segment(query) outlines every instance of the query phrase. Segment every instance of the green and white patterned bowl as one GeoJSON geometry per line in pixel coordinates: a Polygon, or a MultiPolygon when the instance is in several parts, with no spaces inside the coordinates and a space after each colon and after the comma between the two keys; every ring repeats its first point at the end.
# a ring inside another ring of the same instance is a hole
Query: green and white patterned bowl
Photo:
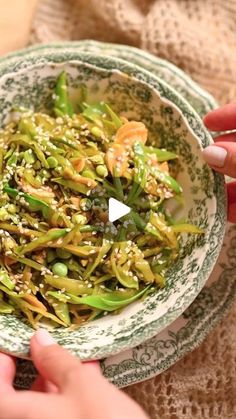
{"type": "MultiPolygon", "coordinates": [[[[181,170],[178,179],[183,188],[187,203],[177,215],[180,218],[185,217],[205,230],[205,234],[201,236],[186,236],[183,240],[180,257],[173,267],[169,270],[166,288],[149,296],[143,301],[135,303],[116,316],[107,316],[84,326],[74,332],[63,329],[58,329],[52,332],[56,340],[82,359],[102,358],[135,346],[156,334],[173,321],[191,304],[206,282],[218,256],[224,235],[226,212],[226,201],[223,177],[212,172],[205,164],[200,150],[211,142],[211,137],[205,129],[198,115],[188,103],[176,92],[164,82],[136,65],[128,64],[122,60],[105,56],[100,56],[68,49],[55,51],[51,45],[40,53],[23,51],[17,59],[6,58],[0,61],[0,125],[7,121],[12,105],[19,105],[39,110],[51,108],[53,88],[58,75],[64,68],[69,76],[72,96],[76,102],[77,87],[83,83],[88,85],[91,99],[108,100],[117,112],[144,122],[148,127],[151,138],[155,140],[158,146],[167,148],[174,151],[180,155],[181,170]]],[[[28,357],[29,341],[33,331],[24,321],[12,315],[0,316],[0,350],[22,357],[28,357]]]]}

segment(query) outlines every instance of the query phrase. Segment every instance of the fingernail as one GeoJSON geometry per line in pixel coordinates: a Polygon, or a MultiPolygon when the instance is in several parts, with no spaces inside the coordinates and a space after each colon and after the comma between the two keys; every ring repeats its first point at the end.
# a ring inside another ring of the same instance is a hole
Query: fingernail
{"type": "Polygon", "coordinates": [[[49,332],[44,329],[40,329],[35,333],[35,337],[37,341],[40,346],[48,346],[52,345],[56,343],[52,336],[49,333],[49,332]]]}
{"type": "Polygon", "coordinates": [[[207,163],[211,166],[219,167],[220,168],[224,166],[225,161],[227,154],[227,150],[223,148],[218,146],[213,145],[206,147],[203,151],[203,156],[207,163]]]}

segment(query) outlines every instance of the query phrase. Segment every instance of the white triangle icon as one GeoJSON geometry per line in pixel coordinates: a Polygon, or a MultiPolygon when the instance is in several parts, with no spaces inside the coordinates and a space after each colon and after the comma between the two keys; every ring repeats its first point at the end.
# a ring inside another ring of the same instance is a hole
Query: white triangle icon
{"type": "Polygon", "coordinates": [[[131,208],[124,204],[113,198],[110,198],[108,204],[108,211],[109,221],[112,222],[113,222],[126,215],[131,212],[131,208]]]}

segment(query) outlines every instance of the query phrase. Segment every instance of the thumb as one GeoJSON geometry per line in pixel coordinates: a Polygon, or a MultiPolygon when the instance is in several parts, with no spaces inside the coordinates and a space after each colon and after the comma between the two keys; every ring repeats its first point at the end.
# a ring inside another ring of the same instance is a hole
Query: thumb
{"type": "Polygon", "coordinates": [[[67,350],[56,344],[51,335],[46,330],[42,329],[37,331],[31,340],[31,357],[40,375],[45,379],[56,385],[61,392],[70,391],[74,388],[78,390],[79,386],[84,384],[84,380],[92,382],[100,377],[103,379],[98,362],[89,362],[82,364],[79,359],[70,354],[67,350]]]}
{"type": "Polygon", "coordinates": [[[207,147],[203,150],[203,156],[205,160],[212,168],[221,173],[229,176],[235,178],[236,176],[236,142],[222,142],[220,141],[215,144],[211,145],[207,147]]]}
{"type": "Polygon", "coordinates": [[[13,392],[13,384],[12,384],[14,379],[16,367],[15,366],[15,362],[12,357],[2,353],[0,353],[0,393],[2,397],[3,391],[6,391],[13,392]]]}

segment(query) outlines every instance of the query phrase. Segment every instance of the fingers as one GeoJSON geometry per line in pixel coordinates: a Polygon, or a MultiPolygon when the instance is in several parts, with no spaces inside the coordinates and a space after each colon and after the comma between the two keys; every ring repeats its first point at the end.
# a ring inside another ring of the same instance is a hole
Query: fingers
{"type": "Polygon", "coordinates": [[[31,341],[31,355],[35,365],[39,372],[42,377],[47,380],[52,382],[54,384],[62,391],[65,386],[65,381],[68,380],[68,375],[71,370],[74,373],[79,375],[80,369],[80,363],[77,359],[72,356],[64,349],[58,345],[56,345],[52,337],[44,330],[39,330],[34,336],[31,341]]]}
{"type": "Polygon", "coordinates": [[[15,375],[16,368],[15,365],[13,358],[5,354],[1,353],[0,354],[0,395],[4,392],[13,392],[14,390],[12,385],[15,375]]]}
{"type": "Polygon", "coordinates": [[[62,392],[74,390],[76,388],[78,391],[78,386],[83,385],[84,381],[90,380],[90,385],[94,380],[99,381],[100,378],[104,379],[101,374],[100,369],[96,366],[88,364],[82,364],[79,359],[71,355],[68,351],[56,344],[50,335],[44,330],[39,330],[31,340],[31,355],[36,367],[43,378],[56,385],[57,388],[62,392]]]}
{"type": "Polygon", "coordinates": [[[14,360],[10,356],[0,353],[0,415],[1,419],[18,419],[27,418],[26,413],[23,417],[20,413],[19,408],[18,397],[18,393],[14,390],[13,386],[13,382],[15,374],[15,364],[14,360]]]}
{"type": "Polygon", "coordinates": [[[212,168],[221,173],[227,175],[231,177],[236,177],[236,142],[222,142],[220,141],[207,147],[203,151],[203,156],[205,160],[212,168]]]}
{"type": "Polygon", "coordinates": [[[48,381],[47,381],[43,378],[44,377],[38,376],[34,382],[31,387],[31,390],[36,392],[51,393],[57,393],[57,390],[56,386],[48,381]]]}
{"type": "MultiPolygon", "coordinates": [[[[207,147],[203,152],[203,156],[206,161],[212,168],[221,173],[234,178],[236,177],[236,132],[224,134],[214,138],[215,144],[207,147]]],[[[236,101],[210,112],[205,116],[204,121],[207,128],[213,131],[219,131],[236,130],[236,101]]],[[[227,185],[228,201],[228,221],[236,223],[236,182],[233,182],[227,185]]]]}
{"type": "Polygon", "coordinates": [[[13,394],[13,396],[3,397],[2,398],[0,394],[0,419],[41,419],[45,418],[50,419],[54,419],[57,417],[71,417],[64,414],[63,416],[59,416],[59,412],[63,412],[63,407],[62,402],[64,401],[60,399],[58,395],[50,395],[50,396],[40,393],[36,393],[28,391],[18,391],[13,394]]]}
{"type": "Polygon", "coordinates": [[[236,181],[235,181],[228,184],[227,183],[228,201],[228,221],[235,223],[236,223],[236,181]]]}
{"type": "Polygon", "coordinates": [[[230,134],[226,134],[218,136],[214,138],[214,142],[236,142],[236,133],[228,133],[230,134]]]}
{"type": "Polygon", "coordinates": [[[230,103],[210,112],[205,116],[203,120],[207,128],[213,131],[223,131],[232,130],[236,129],[236,101],[231,103],[230,103]]]}

